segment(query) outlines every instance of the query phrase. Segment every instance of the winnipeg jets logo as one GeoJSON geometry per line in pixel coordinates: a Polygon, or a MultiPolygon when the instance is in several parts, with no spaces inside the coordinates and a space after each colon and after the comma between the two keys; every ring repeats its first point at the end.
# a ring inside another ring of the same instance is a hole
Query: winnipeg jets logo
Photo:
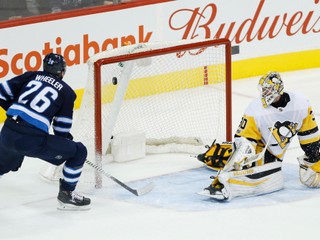
{"type": "Polygon", "coordinates": [[[286,121],[282,123],[278,121],[275,124],[275,128],[274,128],[272,133],[278,144],[282,149],[286,147],[286,145],[290,142],[291,138],[295,136],[297,132],[297,129],[298,123],[294,123],[292,122],[286,121]]]}

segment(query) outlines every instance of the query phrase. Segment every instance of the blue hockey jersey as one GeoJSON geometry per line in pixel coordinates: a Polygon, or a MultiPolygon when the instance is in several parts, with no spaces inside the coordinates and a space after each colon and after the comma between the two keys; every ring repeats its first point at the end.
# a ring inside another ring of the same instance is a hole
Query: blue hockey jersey
{"type": "Polygon", "coordinates": [[[72,88],[65,82],[60,79],[55,77],[48,73],[43,71],[38,71],[34,72],[27,72],[4,82],[0,83],[0,105],[5,109],[8,117],[19,117],[30,124],[48,133],[51,125],[51,123],[55,135],[67,137],[71,129],[72,123],[74,103],[76,95],[72,88]]]}

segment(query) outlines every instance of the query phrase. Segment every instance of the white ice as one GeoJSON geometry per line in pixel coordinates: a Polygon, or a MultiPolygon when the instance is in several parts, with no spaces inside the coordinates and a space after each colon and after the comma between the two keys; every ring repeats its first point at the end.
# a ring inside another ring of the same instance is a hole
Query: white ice
{"type": "MultiPolygon", "coordinates": [[[[115,176],[134,188],[138,188],[151,181],[155,183],[155,188],[149,194],[137,197],[107,179],[109,185],[106,189],[87,191],[87,195],[92,198],[92,207],[90,211],[74,212],[65,212],[56,210],[56,197],[58,189],[57,184],[49,184],[39,179],[38,171],[42,163],[37,159],[26,158],[20,171],[3,176],[0,180],[0,239],[7,240],[11,239],[32,240],[68,239],[123,240],[193,240],[252,239],[289,240],[317,239],[320,219],[320,190],[313,190],[307,189],[300,184],[298,177],[298,169],[296,157],[303,154],[296,140],[290,146],[284,161],[285,189],[275,193],[252,198],[236,199],[229,203],[217,203],[195,193],[211,183],[209,176],[214,174],[189,155],[175,154],[155,156],[147,160],[139,160],[126,163],[119,163],[111,165],[109,169],[115,176]]],[[[319,92],[320,86],[320,69],[306,70],[282,73],[286,90],[302,92],[309,97],[318,121],[320,112],[319,92]]],[[[258,77],[233,82],[233,129],[235,130],[247,105],[258,93],[256,88],[258,77]]]]}

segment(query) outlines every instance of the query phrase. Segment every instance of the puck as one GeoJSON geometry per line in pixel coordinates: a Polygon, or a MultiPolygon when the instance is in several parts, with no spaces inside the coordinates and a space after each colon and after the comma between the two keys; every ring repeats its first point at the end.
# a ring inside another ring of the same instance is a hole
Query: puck
{"type": "Polygon", "coordinates": [[[117,85],[117,77],[113,77],[112,79],[112,83],[113,85],[117,85]]]}

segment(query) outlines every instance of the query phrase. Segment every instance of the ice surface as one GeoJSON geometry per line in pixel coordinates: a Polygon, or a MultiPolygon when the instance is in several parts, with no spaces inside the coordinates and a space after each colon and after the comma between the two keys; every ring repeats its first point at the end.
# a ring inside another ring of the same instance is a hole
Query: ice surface
{"type": "MultiPolygon", "coordinates": [[[[92,210],[80,212],[65,212],[56,210],[56,197],[58,189],[58,184],[49,184],[40,180],[38,173],[41,162],[37,159],[26,158],[20,172],[7,174],[0,179],[0,239],[5,240],[9,239],[34,240],[66,239],[157,240],[179,240],[208,239],[213,240],[234,239],[259,240],[263,239],[274,240],[286,239],[290,240],[317,239],[320,217],[320,190],[307,189],[300,184],[298,177],[298,168],[296,157],[302,154],[297,141],[293,141],[286,155],[283,167],[285,176],[285,190],[274,193],[252,198],[235,199],[228,203],[220,203],[195,194],[211,183],[210,176],[215,173],[204,167],[192,156],[180,154],[166,154],[126,163],[114,163],[106,170],[132,187],[138,188],[151,181],[155,183],[153,191],[146,195],[137,197],[112,182],[108,179],[108,185],[101,190],[86,190],[86,194],[92,198],[92,210]]],[[[302,92],[310,98],[317,120],[319,121],[320,106],[319,102],[320,76],[320,69],[308,70],[282,73],[286,90],[302,92]]],[[[243,112],[250,100],[258,94],[256,89],[257,77],[233,82],[233,129],[237,127],[243,112]]]]}

